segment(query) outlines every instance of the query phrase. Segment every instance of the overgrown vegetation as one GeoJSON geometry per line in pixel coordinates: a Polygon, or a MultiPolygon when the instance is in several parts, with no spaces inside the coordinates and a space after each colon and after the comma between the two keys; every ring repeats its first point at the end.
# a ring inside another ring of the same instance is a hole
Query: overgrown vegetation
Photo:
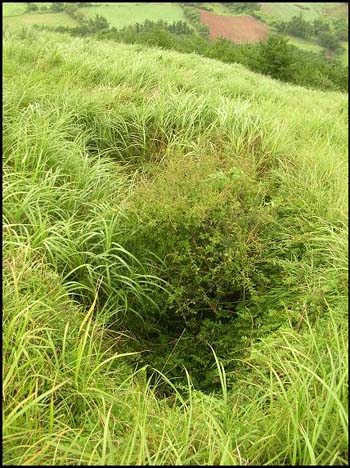
{"type": "Polygon", "coordinates": [[[287,85],[234,65],[138,44],[132,45],[23,28],[16,32],[4,32],[3,162],[4,343],[3,348],[3,460],[5,465],[136,465],[347,464],[347,265],[347,95],[338,92],[328,93],[287,85]]]}
{"type": "Polygon", "coordinates": [[[238,14],[246,14],[253,15],[260,10],[260,6],[258,2],[221,2],[232,12],[238,14]]]}

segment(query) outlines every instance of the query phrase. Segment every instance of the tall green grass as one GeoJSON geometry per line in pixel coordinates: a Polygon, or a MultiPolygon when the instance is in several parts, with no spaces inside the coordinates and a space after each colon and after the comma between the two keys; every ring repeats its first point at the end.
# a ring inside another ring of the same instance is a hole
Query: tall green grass
{"type": "Polygon", "coordinates": [[[239,66],[143,47],[76,39],[24,29],[4,35],[3,219],[3,460],[5,465],[60,465],[173,464],[196,465],[347,464],[347,267],[347,97],[339,93],[323,93],[285,85],[252,73],[239,66]],[[241,311],[240,323],[246,325],[246,336],[239,337],[248,353],[229,357],[239,363],[236,371],[226,369],[227,356],[221,356],[214,343],[208,343],[208,359],[220,391],[206,395],[193,386],[191,374],[184,368],[182,385],[176,384],[163,368],[132,366],[135,357],[141,361],[148,348],[129,323],[138,324],[140,330],[156,317],[173,286],[164,281],[170,259],[161,252],[189,220],[195,225],[230,200],[250,222],[250,230],[242,231],[242,249],[247,243],[255,263],[247,255],[246,286],[255,302],[241,311]],[[163,396],[164,385],[171,389],[170,396],[163,396]],[[156,236],[166,226],[164,239],[156,236]]]}

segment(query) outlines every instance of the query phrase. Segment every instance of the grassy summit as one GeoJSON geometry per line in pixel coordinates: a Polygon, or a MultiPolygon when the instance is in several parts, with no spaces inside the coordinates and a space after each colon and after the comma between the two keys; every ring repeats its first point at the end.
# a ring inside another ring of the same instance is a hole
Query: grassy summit
{"type": "Polygon", "coordinates": [[[283,84],[235,65],[138,45],[132,46],[22,29],[4,36],[3,160],[3,304],[3,444],[5,465],[221,464],[225,465],[261,464],[347,464],[347,104],[346,94],[319,92],[283,84]]]}

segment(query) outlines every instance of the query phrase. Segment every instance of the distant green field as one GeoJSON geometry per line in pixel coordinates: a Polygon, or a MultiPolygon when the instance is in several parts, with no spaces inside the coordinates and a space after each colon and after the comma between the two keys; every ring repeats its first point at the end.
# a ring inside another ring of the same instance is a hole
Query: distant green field
{"type": "Polygon", "coordinates": [[[77,24],[70,16],[65,13],[35,13],[31,14],[26,14],[18,16],[10,16],[4,17],[4,25],[7,26],[22,25],[26,25],[43,24],[53,26],[61,26],[59,25],[68,26],[76,26],[77,24]]]}
{"type": "Polygon", "coordinates": [[[22,15],[27,11],[27,7],[26,3],[19,3],[21,2],[16,3],[12,3],[4,2],[3,4],[3,8],[2,12],[4,17],[22,15]]]}
{"type": "Polygon", "coordinates": [[[82,8],[81,11],[89,18],[94,18],[96,14],[100,14],[108,19],[110,25],[118,28],[132,24],[137,22],[141,23],[148,19],[148,20],[157,21],[161,19],[170,22],[182,20],[185,21],[182,8],[178,4],[172,3],[157,3],[154,2],[150,3],[106,3],[96,7],[82,8]]]}
{"type": "MultiPolygon", "coordinates": [[[[298,38],[291,36],[287,36],[290,43],[301,49],[317,53],[321,52],[323,49],[321,46],[316,43],[312,41],[307,41],[300,38],[298,38]]],[[[345,49],[339,57],[341,61],[344,66],[348,66],[348,43],[346,42],[342,42],[342,45],[345,49]]]]}
{"type": "Polygon", "coordinates": [[[321,46],[316,43],[292,36],[288,36],[289,42],[294,45],[302,49],[317,53],[317,52],[321,52],[323,50],[321,46]]]}
{"type": "Polygon", "coordinates": [[[271,15],[282,20],[287,21],[296,15],[302,14],[305,20],[311,21],[325,14],[336,16],[341,16],[344,8],[340,2],[324,3],[320,2],[310,3],[293,2],[283,3],[285,2],[268,3],[262,2],[261,5],[262,10],[271,15]]]}

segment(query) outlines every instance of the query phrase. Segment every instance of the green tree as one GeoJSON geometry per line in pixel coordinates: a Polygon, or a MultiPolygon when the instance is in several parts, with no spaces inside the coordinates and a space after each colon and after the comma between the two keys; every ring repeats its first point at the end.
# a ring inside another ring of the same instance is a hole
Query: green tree
{"type": "Polygon", "coordinates": [[[326,31],[323,31],[319,36],[319,44],[323,47],[331,51],[336,51],[341,46],[340,42],[338,38],[334,33],[326,31]]]}
{"type": "Polygon", "coordinates": [[[37,11],[39,9],[37,5],[34,3],[27,2],[28,6],[28,10],[29,12],[32,11],[37,11]]]}
{"type": "Polygon", "coordinates": [[[313,32],[313,28],[311,24],[304,20],[301,14],[298,15],[300,16],[294,16],[287,24],[286,29],[288,33],[294,36],[303,38],[307,38],[311,36],[313,32]]]}
{"type": "Polygon", "coordinates": [[[278,22],[277,20],[274,24],[275,28],[276,28],[277,32],[282,33],[286,33],[288,29],[288,22],[282,22],[284,21],[278,22]]]}
{"type": "Polygon", "coordinates": [[[274,35],[270,35],[265,42],[260,42],[260,52],[257,64],[261,73],[266,74],[283,81],[289,81],[293,73],[293,47],[290,46],[287,39],[281,36],[274,35]]]}
{"type": "Polygon", "coordinates": [[[345,18],[337,18],[337,19],[333,21],[333,24],[334,32],[337,37],[340,41],[348,41],[348,24],[345,18]]]}
{"type": "Polygon", "coordinates": [[[314,33],[317,37],[321,32],[327,31],[325,32],[328,32],[330,31],[330,26],[328,22],[327,22],[322,18],[323,19],[319,18],[313,21],[313,25],[314,33]]]}
{"type": "MultiPolygon", "coordinates": [[[[74,18],[75,18],[75,16],[78,11],[78,7],[74,4],[72,4],[70,3],[65,5],[65,12],[74,18]]],[[[79,13],[81,13],[80,11],[79,13]]]]}
{"type": "Polygon", "coordinates": [[[260,10],[260,6],[258,2],[223,2],[223,3],[230,11],[238,13],[249,13],[254,12],[258,10],[260,10]]]}
{"type": "Polygon", "coordinates": [[[108,31],[109,29],[109,23],[107,19],[104,16],[97,14],[94,19],[90,19],[88,24],[90,28],[93,32],[97,32],[108,31]]]}
{"type": "Polygon", "coordinates": [[[223,61],[223,62],[232,63],[236,61],[237,53],[235,47],[232,47],[232,43],[226,39],[222,37],[210,43],[209,56],[212,58],[223,61]]]}
{"type": "Polygon", "coordinates": [[[164,29],[158,26],[145,32],[144,37],[145,41],[150,45],[153,45],[165,48],[171,48],[172,42],[172,37],[170,33],[164,29]]]}
{"type": "Polygon", "coordinates": [[[52,2],[51,6],[51,10],[54,12],[59,12],[64,10],[64,5],[65,7],[64,3],[60,2],[52,2]]]}

